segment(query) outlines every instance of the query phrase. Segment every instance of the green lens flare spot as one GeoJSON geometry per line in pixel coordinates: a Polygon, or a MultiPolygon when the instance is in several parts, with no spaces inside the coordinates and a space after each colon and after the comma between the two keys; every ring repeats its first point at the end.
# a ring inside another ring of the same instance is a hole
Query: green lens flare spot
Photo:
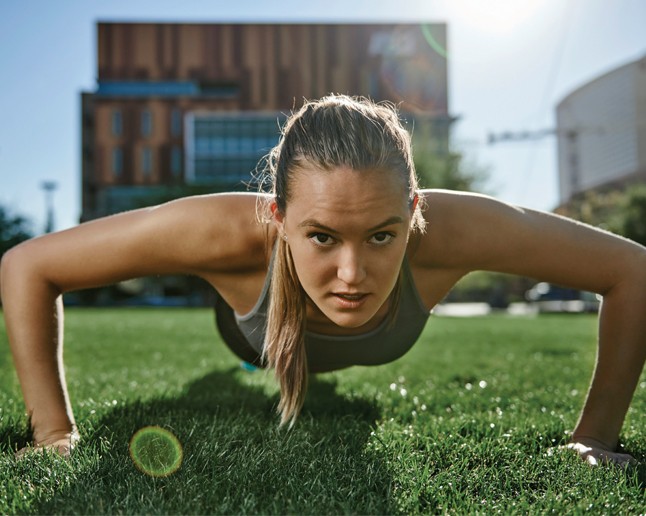
{"type": "Polygon", "coordinates": [[[180,442],[172,432],[158,426],[147,426],[137,431],[130,440],[129,453],[136,467],[145,474],[155,477],[165,477],[174,473],[180,468],[183,457],[183,451],[180,442]]]}
{"type": "Polygon", "coordinates": [[[430,26],[426,24],[422,24],[421,27],[422,33],[426,41],[431,48],[441,56],[446,59],[449,58],[446,49],[437,41],[432,32],[430,26]]]}

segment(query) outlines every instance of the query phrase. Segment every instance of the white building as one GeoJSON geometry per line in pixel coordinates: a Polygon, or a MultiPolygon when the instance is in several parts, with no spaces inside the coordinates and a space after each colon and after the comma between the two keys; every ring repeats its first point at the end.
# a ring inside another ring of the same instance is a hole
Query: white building
{"type": "Polygon", "coordinates": [[[613,70],[587,83],[566,96],[557,106],[557,124],[560,194],[560,205],[565,204],[578,194],[591,189],[622,185],[634,181],[646,181],[646,55],[640,59],[613,70]]]}

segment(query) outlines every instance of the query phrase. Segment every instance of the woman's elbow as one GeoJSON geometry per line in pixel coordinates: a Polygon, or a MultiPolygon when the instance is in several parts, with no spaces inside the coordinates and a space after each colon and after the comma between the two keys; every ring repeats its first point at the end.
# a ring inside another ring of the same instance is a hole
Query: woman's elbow
{"type": "Polygon", "coordinates": [[[28,290],[35,280],[39,283],[47,284],[49,290],[53,285],[42,277],[42,271],[39,271],[39,263],[42,263],[44,257],[40,251],[31,244],[32,241],[26,241],[6,251],[0,260],[0,300],[7,301],[12,292],[28,290]]]}
{"type": "Polygon", "coordinates": [[[10,279],[16,277],[19,273],[18,271],[20,267],[26,260],[24,248],[24,244],[19,244],[5,252],[0,259],[0,300],[9,286],[10,279]]]}
{"type": "Polygon", "coordinates": [[[635,245],[626,259],[622,260],[618,263],[619,274],[615,283],[610,290],[617,288],[615,287],[627,288],[630,290],[646,293],[646,247],[639,245],[635,245]]]}
{"type": "Polygon", "coordinates": [[[631,261],[631,274],[637,281],[641,281],[643,285],[646,281],[646,247],[639,245],[639,246],[635,253],[635,257],[631,261]]]}

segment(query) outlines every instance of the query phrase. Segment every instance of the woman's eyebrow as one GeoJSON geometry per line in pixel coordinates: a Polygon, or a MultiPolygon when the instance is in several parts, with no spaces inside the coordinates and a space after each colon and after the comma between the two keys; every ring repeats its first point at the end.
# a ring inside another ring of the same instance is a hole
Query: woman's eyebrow
{"type": "MultiPolygon", "coordinates": [[[[338,233],[338,231],[323,224],[319,222],[314,219],[307,219],[298,224],[298,227],[306,227],[319,229],[331,233],[338,233]]],[[[399,216],[393,216],[374,226],[370,228],[365,232],[369,233],[372,232],[377,231],[385,227],[395,224],[400,224],[404,222],[403,218],[399,216]]]]}
{"type": "Polygon", "coordinates": [[[400,224],[404,222],[403,218],[399,216],[392,216],[381,223],[369,229],[368,232],[373,232],[388,226],[395,224],[400,224]]]}

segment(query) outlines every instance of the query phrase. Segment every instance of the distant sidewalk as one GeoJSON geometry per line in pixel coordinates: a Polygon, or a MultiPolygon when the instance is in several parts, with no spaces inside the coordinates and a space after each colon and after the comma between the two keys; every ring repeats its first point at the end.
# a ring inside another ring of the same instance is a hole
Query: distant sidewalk
{"type": "MultiPolygon", "coordinates": [[[[484,316],[494,312],[501,312],[498,310],[493,310],[488,303],[480,302],[473,302],[469,303],[446,303],[437,305],[432,312],[436,316],[465,317],[484,316]]],[[[512,303],[504,312],[511,315],[533,315],[539,313],[536,307],[526,303],[512,303]]]]}

